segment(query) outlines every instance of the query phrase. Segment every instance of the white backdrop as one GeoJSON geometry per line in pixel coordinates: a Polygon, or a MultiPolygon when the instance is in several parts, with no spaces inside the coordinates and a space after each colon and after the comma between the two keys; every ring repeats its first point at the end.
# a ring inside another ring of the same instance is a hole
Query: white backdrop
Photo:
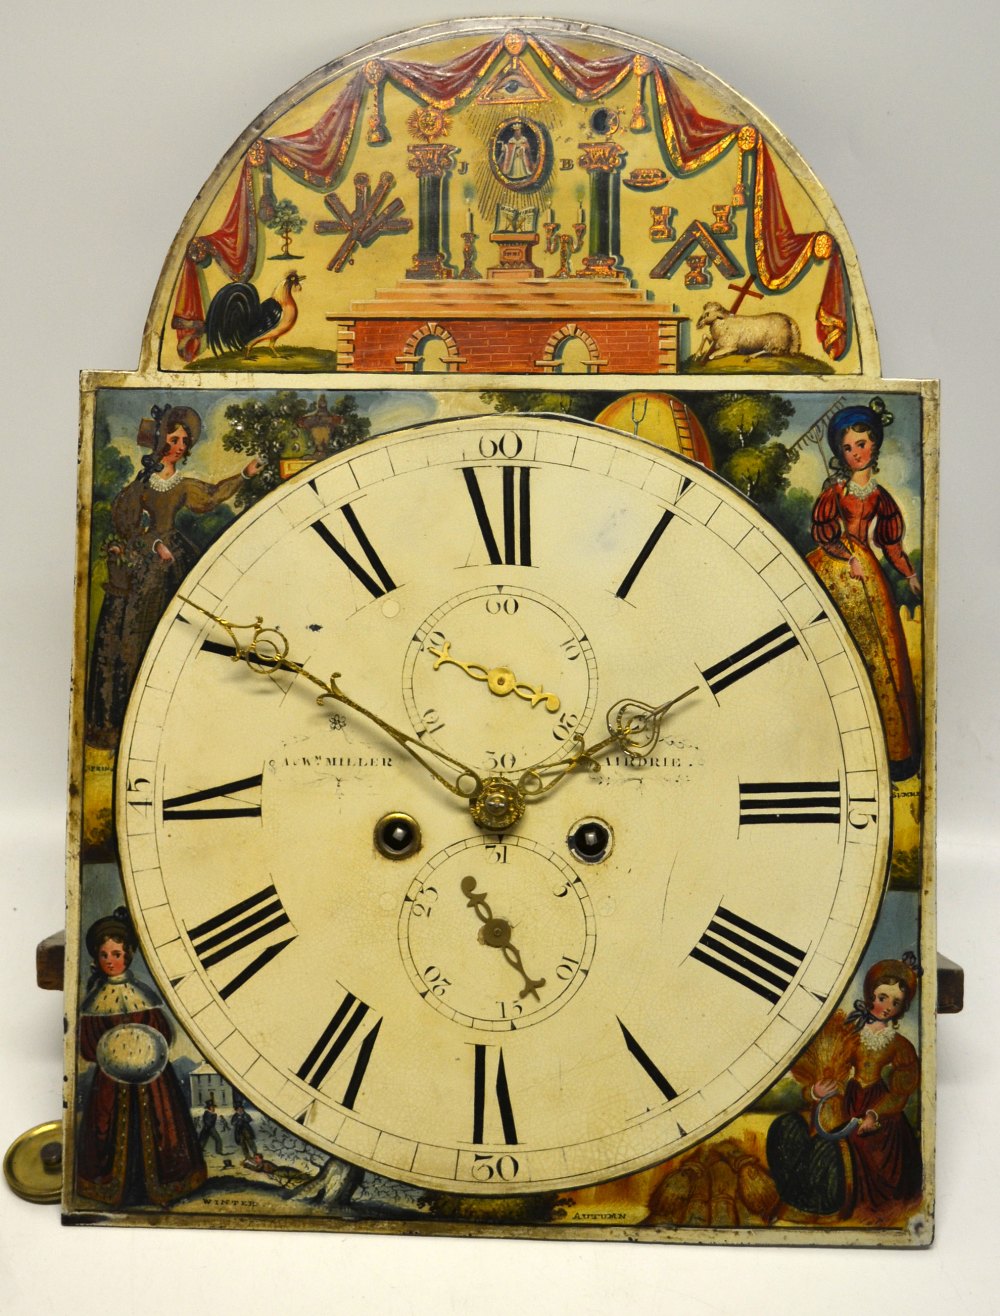
{"type": "MultiPolygon", "coordinates": [[[[1000,1159],[987,1107],[1000,1081],[989,1004],[997,920],[997,661],[996,388],[1000,203],[997,163],[1000,9],[923,0],[842,0],[836,5],[718,0],[708,6],[549,0],[545,13],[609,24],[661,42],[703,64],[760,107],[799,149],[838,205],[858,252],[878,330],[884,375],[943,380],[939,698],[939,945],[967,969],[969,1007],[940,1025],[938,1241],[928,1254],[449,1241],[173,1231],[60,1229],[57,1209],[23,1204],[0,1185],[0,1310],[7,1314],[129,1308],[152,1315],[183,1309],[257,1313],[291,1306],[382,1313],[595,1313],[670,1309],[684,1313],[870,1312],[887,1303],[910,1314],[1000,1311],[993,1283],[1000,1159]]],[[[158,270],[189,203],[231,142],[271,100],[318,65],[399,28],[466,14],[491,14],[492,6],[467,0],[341,5],[325,0],[178,0],[140,7],[121,0],[35,0],[7,12],[0,60],[2,105],[3,398],[2,635],[4,703],[0,729],[0,909],[3,915],[0,1153],[23,1129],[60,1113],[61,998],[34,989],[34,944],[63,925],[63,825],[73,581],[77,372],[85,368],[133,369],[158,270]]]]}

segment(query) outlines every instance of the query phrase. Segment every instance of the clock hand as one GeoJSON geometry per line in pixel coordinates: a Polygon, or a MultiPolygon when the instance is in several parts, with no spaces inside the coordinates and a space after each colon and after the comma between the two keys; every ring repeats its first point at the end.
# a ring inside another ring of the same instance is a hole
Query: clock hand
{"type": "Polygon", "coordinates": [[[533,708],[543,701],[546,711],[556,713],[562,704],[557,695],[543,691],[541,686],[533,686],[518,681],[515,675],[509,668],[503,667],[488,669],[480,664],[462,662],[453,658],[450,652],[450,642],[445,639],[439,649],[428,648],[428,652],[436,658],[432,669],[436,671],[446,664],[454,664],[475,680],[486,681],[489,689],[494,695],[505,696],[512,693],[529,702],[533,708]]]}
{"type": "Polygon", "coordinates": [[[677,696],[654,707],[633,699],[620,700],[609,708],[606,718],[609,735],[600,741],[587,746],[579,733],[573,737],[576,748],[567,758],[549,763],[539,763],[525,770],[517,782],[518,788],[526,798],[535,798],[549,791],[581,763],[590,771],[599,771],[597,756],[614,746],[633,754],[646,752],[655,745],[659,737],[661,720],[667,711],[699,690],[700,686],[694,686],[677,696]],[[550,773],[558,774],[546,782],[544,776],[550,773]]]}
{"type": "Polygon", "coordinates": [[[546,979],[533,980],[524,969],[520,954],[511,941],[511,926],[508,920],[494,916],[486,899],[487,893],[476,893],[477,878],[470,875],[462,878],[461,889],[467,897],[467,902],[484,925],[481,935],[484,944],[501,949],[508,962],[520,973],[525,985],[519,994],[520,1000],[529,995],[540,1001],[537,989],[545,985],[546,979]]]}
{"type": "Polygon", "coordinates": [[[260,615],[252,623],[233,623],[205,609],[186,596],[178,595],[185,603],[201,612],[227,632],[234,646],[233,661],[243,661],[255,673],[267,675],[278,669],[289,670],[316,685],[323,693],[317,697],[317,704],[331,698],[355,711],[375,724],[411,755],[415,761],[449,791],[463,799],[475,802],[481,795],[484,783],[479,774],[462,762],[443,752],[423,743],[415,737],[391,724],[374,712],[349,697],[337,684],[339,672],[334,673],[325,681],[288,657],[289,644],[287,638],[278,628],[265,626],[260,615]],[[423,754],[430,755],[457,771],[457,776],[452,781],[424,760],[423,754]],[[238,641],[236,631],[252,630],[252,637],[247,645],[238,641]]]}

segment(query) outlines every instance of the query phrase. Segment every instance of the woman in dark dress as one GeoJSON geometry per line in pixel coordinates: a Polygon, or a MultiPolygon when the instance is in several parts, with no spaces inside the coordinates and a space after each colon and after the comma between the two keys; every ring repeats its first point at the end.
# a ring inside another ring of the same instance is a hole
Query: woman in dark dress
{"type": "Polygon", "coordinates": [[[233,497],[244,479],[251,479],[263,466],[255,457],[242,470],[215,484],[182,475],[178,468],[185,463],[201,432],[201,418],[191,407],[179,406],[155,411],[156,425],[153,452],[143,458],[140,473],[116,496],[111,509],[114,535],[107,545],[108,580],[93,643],[86,699],[87,743],[102,748],[115,748],[128,697],[146,648],[165,607],[200,554],[197,548],[175,525],[182,509],[201,516],[233,497]]]}

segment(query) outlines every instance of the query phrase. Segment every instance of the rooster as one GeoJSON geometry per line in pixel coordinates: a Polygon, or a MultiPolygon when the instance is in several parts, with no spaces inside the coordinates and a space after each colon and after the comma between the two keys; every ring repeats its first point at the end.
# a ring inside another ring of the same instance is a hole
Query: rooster
{"type": "Polygon", "coordinates": [[[236,282],[223,286],[214,296],[209,306],[206,321],[206,333],[209,346],[215,356],[227,350],[241,350],[248,358],[256,346],[267,344],[277,356],[276,340],[289,332],[296,322],[299,311],[293,293],[300,289],[304,278],[292,269],[278,285],[273,296],[261,302],[256,288],[250,283],[236,282]]]}

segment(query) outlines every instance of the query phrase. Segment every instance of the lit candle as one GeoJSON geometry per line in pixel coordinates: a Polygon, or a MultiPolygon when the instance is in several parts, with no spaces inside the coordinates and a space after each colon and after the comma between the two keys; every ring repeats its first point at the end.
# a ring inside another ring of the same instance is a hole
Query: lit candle
{"type": "Polygon", "coordinates": [[[548,212],[548,221],[550,224],[555,222],[554,219],[554,208],[550,205],[548,212]]]}
{"type": "Polygon", "coordinates": [[[585,211],[582,203],[580,207],[579,221],[581,224],[585,223],[585,211]]]}
{"type": "Polygon", "coordinates": [[[468,212],[468,230],[470,233],[474,231],[474,218],[472,209],[470,208],[468,212]]]}

